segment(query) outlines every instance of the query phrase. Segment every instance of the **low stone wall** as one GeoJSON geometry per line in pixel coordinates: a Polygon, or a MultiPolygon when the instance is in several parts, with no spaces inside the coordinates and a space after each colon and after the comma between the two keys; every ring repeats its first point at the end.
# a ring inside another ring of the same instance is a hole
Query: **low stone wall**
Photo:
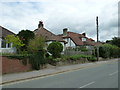
{"type": "Polygon", "coordinates": [[[32,70],[31,65],[30,64],[24,65],[22,62],[22,60],[14,59],[10,59],[4,56],[0,56],[1,60],[0,58],[0,63],[3,63],[1,64],[0,65],[3,65],[1,67],[3,68],[1,69],[2,71],[1,70],[2,74],[10,73],[23,72],[32,70]]]}
{"type": "Polygon", "coordinates": [[[60,66],[67,65],[80,64],[86,63],[90,62],[86,59],[88,58],[82,58],[79,60],[72,60],[64,61],[60,61],[52,64],[55,66],[60,66]]]}

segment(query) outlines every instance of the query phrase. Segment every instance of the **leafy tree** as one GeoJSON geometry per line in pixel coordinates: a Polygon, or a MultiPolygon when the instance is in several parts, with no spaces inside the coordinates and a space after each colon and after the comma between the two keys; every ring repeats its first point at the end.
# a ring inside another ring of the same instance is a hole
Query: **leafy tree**
{"type": "Polygon", "coordinates": [[[31,54],[30,59],[30,63],[32,64],[32,68],[38,70],[40,69],[40,65],[44,65],[46,63],[45,56],[45,49],[44,51],[45,43],[45,39],[44,38],[40,36],[36,36],[35,38],[30,40],[28,46],[28,50],[31,54]]]}
{"type": "Polygon", "coordinates": [[[120,51],[119,47],[118,47],[114,45],[108,44],[103,44],[105,45],[101,45],[99,49],[100,56],[104,58],[118,57],[119,55],[119,51],[120,51]]]}
{"type": "Polygon", "coordinates": [[[47,48],[50,53],[52,54],[53,58],[55,58],[60,57],[61,53],[63,50],[63,45],[59,42],[54,42],[50,44],[49,44],[48,48],[47,48]]]}
{"type": "Polygon", "coordinates": [[[27,49],[27,47],[28,43],[30,39],[33,39],[35,35],[34,34],[32,31],[28,30],[22,30],[16,35],[19,36],[20,40],[22,40],[22,41],[25,45],[20,49],[25,50],[27,49]]]}
{"type": "Polygon", "coordinates": [[[18,52],[20,51],[20,47],[24,46],[24,45],[21,40],[20,40],[18,36],[11,35],[7,35],[9,36],[6,36],[5,41],[6,39],[6,43],[12,43],[12,46],[17,48],[18,52]]]}
{"type": "Polygon", "coordinates": [[[118,46],[119,48],[120,46],[120,37],[116,37],[112,38],[112,40],[107,40],[106,43],[107,43],[118,46]]]}
{"type": "Polygon", "coordinates": [[[36,52],[43,49],[45,46],[45,41],[44,37],[40,36],[35,36],[35,38],[30,40],[28,46],[27,45],[28,51],[32,52],[36,52]]]}

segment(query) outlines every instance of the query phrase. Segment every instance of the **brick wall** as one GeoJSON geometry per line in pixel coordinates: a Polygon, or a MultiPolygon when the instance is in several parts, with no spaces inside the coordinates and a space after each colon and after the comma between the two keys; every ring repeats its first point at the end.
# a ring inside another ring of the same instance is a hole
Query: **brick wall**
{"type": "MultiPolygon", "coordinates": [[[[23,64],[21,60],[15,59],[10,59],[6,57],[2,56],[1,55],[0,58],[2,57],[2,59],[0,59],[0,64],[1,62],[2,64],[2,74],[8,73],[12,73],[21,72],[32,70],[31,67],[31,65],[30,64],[24,65],[23,64]]],[[[0,71],[1,71],[1,70],[0,69],[0,71]]]]}

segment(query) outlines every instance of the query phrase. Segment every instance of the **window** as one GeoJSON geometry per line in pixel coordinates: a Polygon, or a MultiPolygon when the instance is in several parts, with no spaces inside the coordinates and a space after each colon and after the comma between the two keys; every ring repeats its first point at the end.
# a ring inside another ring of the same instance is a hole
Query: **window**
{"type": "Polygon", "coordinates": [[[6,44],[5,40],[2,40],[2,48],[6,48],[6,44]]]}
{"type": "Polygon", "coordinates": [[[86,38],[82,38],[82,41],[86,41],[86,38]]]}
{"type": "Polygon", "coordinates": [[[11,43],[8,43],[8,48],[11,48],[11,43]]]}

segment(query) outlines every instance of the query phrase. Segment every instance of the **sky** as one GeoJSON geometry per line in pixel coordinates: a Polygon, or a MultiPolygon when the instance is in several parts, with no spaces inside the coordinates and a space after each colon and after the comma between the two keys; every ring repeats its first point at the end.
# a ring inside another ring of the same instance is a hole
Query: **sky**
{"type": "Polygon", "coordinates": [[[37,29],[39,21],[41,21],[42,20],[44,24],[44,27],[53,33],[57,35],[58,34],[62,34],[64,28],[68,28],[68,31],[79,33],[81,33],[85,32],[87,36],[87,37],[92,38],[95,40],[96,40],[96,16],[98,16],[99,24],[99,39],[100,41],[104,41],[109,40],[116,36],[118,36],[118,0],[1,0],[0,3],[0,12],[1,10],[0,17],[0,25],[8,29],[17,34],[19,31],[28,29],[32,31],[33,31],[36,29],[37,29]]]}

